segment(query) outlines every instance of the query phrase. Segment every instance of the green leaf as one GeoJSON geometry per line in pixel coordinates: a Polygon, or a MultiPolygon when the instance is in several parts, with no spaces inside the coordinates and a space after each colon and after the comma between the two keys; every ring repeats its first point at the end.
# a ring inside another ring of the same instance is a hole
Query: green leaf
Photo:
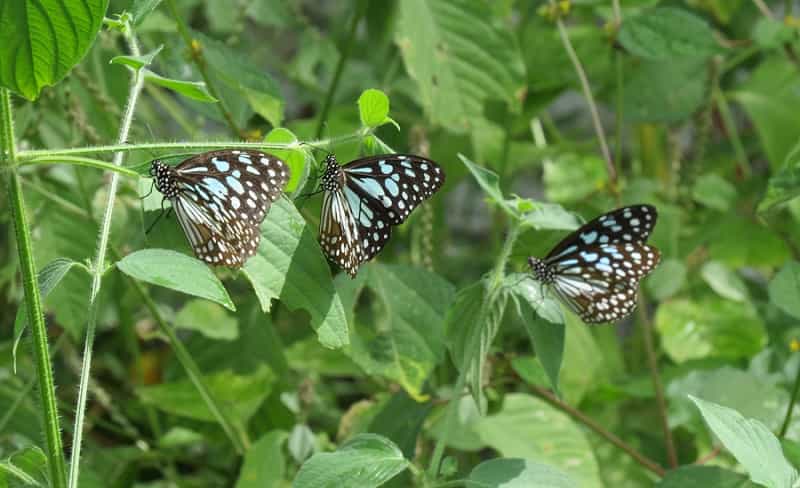
{"type": "Polygon", "coordinates": [[[197,101],[209,103],[214,103],[219,101],[209,93],[204,82],[192,82],[172,79],[163,77],[151,71],[145,70],[145,79],[146,81],[166,88],[186,97],[197,101]]]}
{"type": "MultiPolygon", "coordinates": [[[[224,44],[198,33],[192,33],[194,37],[201,43],[204,57],[215,79],[247,100],[254,111],[263,117],[275,127],[280,126],[283,119],[284,103],[280,94],[279,86],[267,72],[237,51],[230,48],[224,44]]],[[[225,96],[221,95],[223,102],[232,103],[225,96]]]]}
{"type": "Polygon", "coordinates": [[[43,0],[36,3],[25,1],[5,1],[0,4],[0,60],[0,85],[20,94],[30,100],[37,98],[43,87],[56,84],[84,57],[100,29],[109,0],[88,0],[81,2],[65,2],[54,0],[43,0]]]}
{"type": "Polygon", "coordinates": [[[111,64],[118,64],[132,68],[134,70],[139,70],[151,64],[153,60],[160,52],[164,48],[161,44],[158,48],[151,52],[146,54],[137,56],[131,55],[122,55],[113,57],[110,61],[111,64]]]}
{"type": "Polygon", "coordinates": [[[602,381],[607,373],[603,351],[589,328],[574,314],[570,312],[565,314],[565,344],[562,363],[559,378],[560,390],[564,400],[572,405],[578,405],[587,393],[594,390],[602,381]]]}
{"type": "Polygon", "coordinates": [[[779,169],[770,177],[767,188],[766,194],[758,207],[758,212],[763,213],[771,211],[776,207],[793,199],[800,196],[800,144],[793,148],[784,161],[783,166],[779,169]]]}
{"type": "Polygon", "coordinates": [[[559,488],[575,488],[579,486],[571,477],[562,471],[552,466],[518,458],[504,458],[502,459],[494,459],[480,463],[471,471],[464,484],[468,488],[523,488],[536,487],[559,488]]]}
{"type": "MultiPolygon", "coordinates": [[[[258,369],[247,375],[238,375],[228,370],[204,377],[210,392],[220,403],[222,408],[243,426],[253,416],[265,398],[269,395],[276,380],[274,373],[267,367],[263,365],[258,369]]],[[[212,413],[196,388],[189,380],[185,379],[173,382],[141,387],[136,390],[137,395],[143,403],[150,405],[168,413],[201,421],[216,422],[217,418],[212,413]]]]}
{"type": "Polygon", "coordinates": [[[484,442],[508,458],[522,458],[558,468],[571,477],[580,487],[597,488],[603,486],[600,480],[598,467],[593,454],[593,450],[584,433],[565,413],[557,410],[542,400],[526,394],[510,393],[505,396],[501,410],[494,414],[479,420],[475,428],[484,442]]]}
{"type": "Polygon", "coordinates": [[[269,431],[252,445],[245,454],[244,459],[235,488],[280,488],[284,486],[285,468],[285,457],[283,453],[283,446],[287,437],[286,431],[269,431]]]}
{"type": "Polygon", "coordinates": [[[287,447],[295,462],[299,464],[303,462],[313,454],[316,448],[316,444],[314,434],[306,424],[296,424],[289,434],[288,438],[287,447]]]}
{"type": "Polygon", "coordinates": [[[332,453],[318,453],[301,466],[292,486],[299,488],[326,488],[334,486],[344,488],[372,488],[380,486],[407,468],[409,463],[403,456],[402,452],[389,440],[375,434],[360,434],[349,440],[332,453]]]}
{"type": "MultiPolygon", "coordinates": [[[[37,278],[41,301],[45,300],[49,293],[53,290],[72,267],[79,263],[66,258],[58,258],[43,267],[38,273],[37,278]]],[[[16,373],[17,350],[25,330],[28,326],[27,319],[27,315],[25,311],[27,307],[25,299],[23,298],[17,311],[14,326],[14,336],[12,350],[12,359],[13,369],[16,373]]]]}
{"type": "Polygon", "coordinates": [[[320,342],[326,347],[337,348],[348,344],[348,327],[342,303],[334,287],[329,268],[315,237],[302,216],[287,198],[280,198],[275,202],[261,226],[262,239],[257,254],[248,260],[243,267],[243,272],[253,286],[263,311],[270,310],[272,298],[279,298],[291,310],[303,309],[309,312],[312,326],[316,332],[320,342]]]}
{"type": "Polygon", "coordinates": [[[719,261],[733,268],[750,267],[762,267],[782,266],[790,257],[790,252],[785,242],[774,232],[765,226],[732,213],[728,213],[713,221],[709,221],[704,235],[709,241],[708,252],[711,259],[719,261]],[[719,239],[715,236],[735,236],[736,238],[719,239]]]}
{"type": "Polygon", "coordinates": [[[786,43],[792,42],[795,38],[796,30],[782,21],[765,17],[760,17],[756,22],[752,32],[752,39],[761,49],[776,49],[780,48],[786,43]]]}
{"type": "Polygon", "coordinates": [[[406,266],[371,263],[366,270],[365,287],[370,289],[385,313],[370,315],[368,320],[363,321],[357,316],[353,324],[350,340],[351,346],[345,352],[370,375],[379,375],[398,382],[409,395],[418,400],[423,398],[423,387],[433,369],[444,357],[445,346],[444,329],[445,315],[454,297],[453,286],[436,274],[420,269],[406,266]]]}
{"type": "Polygon", "coordinates": [[[729,211],[737,196],[736,187],[720,176],[712,173],[701,176],[696,180],[692,190],[692,198],[696,201],[710,208],[724,212],[729,211]]]}
{"type": "Polygon", "coordinates": [[[682,288],[686,281],[687,270],[685,265],[681,260],[675,259],[664,259],[646,280],[645,285],[650,294],[658,301],[663,301],[675,295],[682,288]]]}
{"type": "MultiPolygon", "coordinates": [[[[481,411],[486,411],[486,402],[479,408],[471,396],[461,396],[452,400],[456,403],[456,415],[448,433],[446,442],[447,446],[461,451],[476,452],[487,446],[480,438],[475,430],[478,421],[482,418],[481,411]]],[[[442,407],[431,416],[430,423],[426,433],[436,440],[442,439],[448,422],[447,417],[450,408],[442,407]]]]}
{"type": "Polygon", "coordinates": [[[131,13],[133,24],[139,26],[146,17],[158,7],[162,0],[135,0],[131,8],[131,13]]]}
{"type": "Polygon", "coordinates": [[[766,343],[767,339],[764,323],[750,304],[733,302],[714,297],[708,297],[701,301],[674,300],[663,304],[658,308],[655,319],[656,328],[661,335],[663,347],[671,358],[677,362],[709,357],[741,358],[756,355],[766,343]]]}
{"type": "Polygon", "coordinates": [[[191,300],[186,304],[175,317],[174,322],[175,327],[198,331],[207,337],[212,339],[233,340],[238,337],[238,324],[237,320],[229,315],[220,307],[210,302],[202,300],[191,300]]]}
{"type": "Polygon", "coordinates": [[[390,398],[375,415],[370,422],[367,429],[371,433],[381,435],[393,442],[400,448],[406,458],[410,459],[414,457],[418,443],[418,437],[425,421],[432,407],[432,402],[418,402],[402,390],[394,394],[390,398]]]}
{"type": "Polygon", "coordinates": [[[545,160],[543,180],[546,191],[547,199],[559,203],[571,203],[583,200],[588,196],[601,190],[606,186],[608,179],[604,161],[600,158],[593,155],[579,155],[571,153],[566,153],[555,159],[545,160]]]}
{"type": "Polygon", "coordinates": [[[395,38],[409,74],[419,88],[420,101],[429,119],[435,124],[443,126],[454,132],[469,131],[471,119],[482,116],[485,100],[502,100],[512,107],[519,106],[518,98],[524,87],[524,67],[519,50],[512,32],[492,22],[492,14],[487,3],[468,0],[409,0],[400,2],[395,38]]]}
{"type": "Polygon", "coordinates": [[[675,123],[687,119],[702,106],[706,99],[708,71],[704,61],[696,58],[676,58],[668,62],[654,61],[643,62],[628,78],[624,90],[625,95],[623,103],[625,119],[631,122],[646,122],[675,123]],[[675,89],[675,83],[678,79],[683,80],[680,91],[675,89]]]}
{"type": "Polygon", "coordinates": [[[362,125],[371,128],[375,128],[388,123],[392,123],[399,131],[400,127],[395,121],[388,117],[389,111],[389,99],[383,91],[375,89],[368,89],[363,91],[358,100],[359,111],[362,125]]]}
{"type": "MultiPolygon", "coordinates": [[[[287,150],[279,149],[274,149],[270,150],[271,153],[282,160],[289,166],[291,175],[290,179],[284,189],[285,193],[299,192],[303,188],[307,180],[310,169],[315,163],[312,155],[306,149],[300,148],[287,150]]],[[[297,137],[288,129],[280,127],[272,130],[265,136],[264,142],[271,143],[284,143],[289,144],[298,142],[297,137]]]]}
{"type": "Polygon", "coordinates": [[[800,263],[793,261],[784,265],[771,281],[768,288],[769,292],[770,301],[787,313],[793,317],[800,318],[800,263]]]}
{"type": "Polygon", "coordinates": [[[555,204],[533,202],[529,200],[519,199],[515,202],[517,208],[521,214],[521,219],[522,223],[529,225],[538,230],[576,230],[581,224],[577,217],[572,213],[564,209],[561,205],[555,204]],[[532,205],[532,209],[528,210],[519,202],[528,203],[532,205]]]}
{"type": "Polygon", "coordinates": [[[706,21],[688,11],[679,8],[663,7],[648,10],[642,14],[624,19],[617,39],[623,47],[633,54],[647,60],[658,61],[672,60],[676,58],[708,58],[718,51],[713,31],[706,21]]]}
{"type": "MultiPolygon", "coordinates": [[[[31,446],[12,453],[9,457],[4,460],[0,461],[0,482],[7,481],[6,477],[14,480],[18,480],[24,486],[32,486],[45,488],[49,486],[48,479],[48,475],[47,458],[45,454],[39,447],[31,446]]],[[[13,483],[8,486],[21,486],[17,483],[13,483]]]]}
{"type": "Polygon", "coordinates": [[[740,474],[717,466],[687,465],[670,471],[656,484],[656,488],[676,488],[699,487],[728,488],[757,488],[757,486],[750,482],[747,477],[740,474]]]}
{"type": "Polygon", "coordinates": [[[517,212],[504,197],[499,187],[499,178],[497,174],[488,169],[478,165],[470,160],[462,154],[458,154],[459,157],[488,197],[492,201],[497,204],[510,215],[514,217],[518,216],[517,212]]]}
{"type": "Polygon", "coordinates": [[[225,288],[206,264],[192,257],[174,251],[162,249],[145,249],[129,254],[116,263],[117,268],[126,274],[136,279],[216,302],[233,311],[236,309],[225,288]]]}
{"type": "Polygon", "coordinates": [[[182,427],[173,427],[158,439],[158,446],[165,449],[171,449],[183,447],[201,443],[206,439],[201,433],[182,427]]]}
{"type": "Polygon", "coordinates": [[[715,261],[709,261],[702,266],[701,273],[702,277],[716,293],[727,299],[741,302],[748,300],[748,293],[746,285],[738,275],[722,263],[715,261]]]}
{"type": "Polygon", "coordinates": [[[798,473],[785,459],[778,440],[767,427],[757,420],[747,419],[734,410],[694,397],[690,397],[697,406],[711,429],[724,445],[745,468],[753,481],[769,488],[791,488],[798,479],[798,473]]]}

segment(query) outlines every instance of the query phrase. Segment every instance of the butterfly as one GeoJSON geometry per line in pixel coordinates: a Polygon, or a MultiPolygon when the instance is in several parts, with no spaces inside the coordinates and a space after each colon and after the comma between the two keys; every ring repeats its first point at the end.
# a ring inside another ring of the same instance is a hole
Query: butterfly
{"type": "Polygon", "coordinates": [[[154,179],[155,188],[163,194],[163,201],[169,199],[180,224],[197,258],[213,265],[222,265],[238,268],[250,257],[256,253],[260,240],[260,226],[273,202],[279,197],[290,176],[290,170],[283,161],[272,155],[257,151],[228,149],[202,153],[185,160],[173,167],[159,160],[152,161],[149,173],[154,179]]]}
{"type": "Polygon", "coordinates": [[[333,261],[353,278],[361,264],[373,258],[385,245],[391,234],[391,227],[403,223],[414,208],[441,188],[445,180],[445,174],[438,164],[426,158],[408,154],[389,154],[365,157],[341,166],[332,153],[325,158],[325,170],[322,176],[321,191],[324,191],[319,236],[322,249],[328,258],[333,261]]]}
{"type": "Polygon", "coordinates": [[[655,225],[657,218],[657,209],[650,205],[634,205],[617,209],[600,216],[587,223],[569,235],[553,248],[544,259],[529,257],[528,262],[535,279],[545,285],[549,285],[561,301],[585,322],[593,324],[614,321],[629,315],[636,306],[638,283],[657,266],[660,260],[660,250],[645,243],[655,225]]]}

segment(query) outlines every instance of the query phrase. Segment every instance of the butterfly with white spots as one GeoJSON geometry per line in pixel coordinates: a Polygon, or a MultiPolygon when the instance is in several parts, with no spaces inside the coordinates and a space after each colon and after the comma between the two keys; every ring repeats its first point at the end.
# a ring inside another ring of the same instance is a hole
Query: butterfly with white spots
{"type": "Polygon", "coordinates": [[[551,287],[560,300],[586,323],[601,323],[614,321],[629,315],[636,307],[639,281],[652,271],[660,262],[660,253],[657,248],[647,245],[646,241],[655,226],[658,212],[654,206],[641,204],[620,208],[600,216],[582,226],[565,238],[543,259],[529,257],[528,263],[536,280],[551,287]]]}
{"type": "Polygon", "coordinates": [[[202,153],[185,160],[173,167],[157,159],[151,163],[150,174],[154,179],[155,186],[171,204],[197,258],[209,264],[238,268],[250,257],[256,253],[261,237],[260,226],[273,202],[279,197],[290,176],[289,167],[277,157],[260,151],[227,149],[202,153]]]}
{"type": "Polygon", "coordinates": [[[373,258],[385,245],[391,234],[391,227],[402,223],[419,204],[440,189],[445,180],[445,174],[438,164],[424,157],[407,154],[388,154],[367,157],[355,160],[343,166],[338,163],[334,155],[330,153],[325,160],[325,171],[322,177],[321,187],[324,192],[319,238],[322,249],[327,256],[354,278],[361,264],[373,258]]]}

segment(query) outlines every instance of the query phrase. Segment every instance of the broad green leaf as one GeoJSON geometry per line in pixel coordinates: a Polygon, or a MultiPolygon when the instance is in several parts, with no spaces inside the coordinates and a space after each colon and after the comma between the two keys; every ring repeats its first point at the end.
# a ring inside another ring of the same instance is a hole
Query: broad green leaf
{"type": "Polygon", "coordinates": [[[408,72],[419,88],[419,97],[428,117],[434,124],[443,126],[454,132],[463,132],[469,130],[471,118],[482,117],[484,101],[489,100],[502,100],[511,107],[519,106],[518,98],[524,86],[524,68],[519,50],[512,32],[493,23],[488,4],[469,0],[407,0],[400,3],[395,38],[408,72]]]}
{"type": "Polygon", "coordinates": [[[708,70],[703,59],[680,57],[667,62],[657,61],[649,61],[641,63],[632,74],[626,76],[625,95],[623,103],[625,119],[631,122],[648,122],[675,123],[687,119],[702,106],[706,99],[708,70]],[[675,89],[675,83],[677,79],[683,80],[680,91],[675,89]]]}
{"type": "Polygon", "coordinates": [[[597,488],[603,486],[599,478],[598,466],[592,452],[592,448],[583,431],[564,413],[555,409],[542,400],[526,394],[510,393],[505,396],[502,407],[498,412],[478,421],[476,429],[483,441],[497,451],[504,457],[522,458],[539,463],[550,465],[561,470],[577,482],[580,487],[597,488]]]}
{"type": "Polygon", "coordinates": [[[372,314],[366,322],[356,316],[350,337],[350,346],[345,352],[370,375],[380,375],[399,383],[409,395],[418,400],[423,398],[423,386],[435,366],[444,358],[445,344],[445,315],[453,299],[454,289],[446,280],[431,272],[402,265],[387,265],[371,263],[366,270],[365,286],[372,291],[383,313],[372,314]]]}
{"type": "MultiPolygon", "coordinates": [[[[38,273],[37,278],[41,301],[44,301],[50,292],[55,288],[70,269],[78,263],[66,258],[59,258],[44,266],[38,273]]],[[[27,306],[24,297],[17,311],[14,326],[14,336],[12,350],[12,362],[14,370],[16,373],[17,349],[25,330],[28,326],[26,308],[27,306]]]]}
{"type": "MultiPolygon", "coordinates": [[[[263,366],[248,375],[237,375],[228,370],[204,377],[211,394],[220,402],[222,408],[241,425],[245,425],[257,410],[265,398],[269,395],[276,380],[275,376],[268,367],[263,366]]],[[[187,378],[175,382],[141,387],[136,390],[137,395],[142,402],[169,413],[202,421],[216,422],[217,418],[212,413],[196,388],[187,378]]]]}
{"type": "Polygon", "coordinates": [[[219,102],[208,91],[204,82],[194,82],[178,80],[163,77],[151,71],[145,70],[145,81],[164,87],[188,98],[202,102],[211,103],[219,102]]]}
{"type": "Polygon", "coordinates": [[[393,395],[374,416],[368,426],[368,431],[385,437],[396,444],[406,458],[410,459],[414,457],[418,442],[418,437],[425,421],[432,407],[432,402],[418,402],[402,390],[393,395]]]}
{"type": "Polygon", "coordinates": [[[757,222],[742,218],[732,213],[727,213],[718,220],[710,221],[704,231],[705,235],[709,239],[708,252],[711,259],[719,261],[733,268],[781,266],[790,258],[790,252],[785,242],[773,231],[757,222]],[[727,236],[736,236],[736,238],[720,239],[715,237],[720,235],[727,236]]]}
{"type": "Polygon", "coordinates": [[[746,301],[748,297],[747,287],[737,273],[727,267],[722,263],[715,261],[709,261],[702,266],[701,273],[702,277],[716,293],[725,298],[736,301],[746,301]]]}
{"type": "Polygon", "coordinates": [[[683,261],[676,259],[664,259],[645,281],[645,285],[650,294],[658,301],[663,301],[673,296],[680,291],[686,281],[687,269],[683,261]]]}
{"type": "MultiPolygon", "coordinates": [[[[275,149],[269,151],[282,160],[289,166],[291,175],[290,179],[283,191],[289,193],[300,191],[304,186],[308,177],[311,166],[314,162],[313,156],[305,149],[300,148],[291,150],[275,149]]],[[[280,127],[272,130],[265,136],[264,142],[273,143],[294,143],[299,142],[297,138],[290,130],[280,127]]]]}
{"type": "Polygon", "coordinates": [[[301,466],[292,486],[298,488],[326,488],[334,486],[344,488],[375,488],[388,481],[407,468],[409,463],[403,456],[402,452],[389,439],[373,434],[360,434],[343,444],[334,452],[316,454],[301,466]]]}
{"type": "Polygon", "coordinates": [[[670,424],[674,426],[683,426],[692,431],[696,432],[703,427],[696,410],[688,399],[689,395],[700,397],[706,400],[737,410],[747,417],[754,418],[773,428],[778,428],[783,419],[788,398],[788,393],[777,386],[769,383],[751,372],[739,370],[729,366],[724,366],[719,369],[690,371],[686,376],[672,380],[667,387],[667,395],[669,399],[669,412],[670,424]]]}
{"type": "Polygon", "coordinates": [[[476,164],[460,153],[458,156],[473,176],[488,198],[500,207],[510,215],[516,217],[517,213],[504,197],[499,187],[499,177],[492,171],[476,164]]]}
{"type": "Polygon", "coordinates": [[[362,125],[371,128],[375,128],[388,123],[393,123],[398,130],[400,130],[399,125],[388,116],[389,112],[389,99],[383,91],[375,89],[368,89],[363,91],[358,100],[359,113],[362,125]]]}
{"type": "Polygon", "coordinates": [[[243,267],[243,271],[253,286],[263,311],[269,311],[272,299],[279,298],[291,310],[304,309],[311,315],[311,325],[316,332],[321,343],[330,348],[341,347],[349,342],[344,308],[334,287],[327,262],[313,234],[302,216],[287,198],[280,198],[273,204],[267,217],[261,226],[262,239],[257,254],[248,260],[243,267]]]}
{"type": "Polygon", "coordinates": [[[537,487],[560,488],[575,488],[579,486],[571,477],[561,470],[549,465],[518,458],[501,458],[482,462],[471,471],[464,484],[468,488],[522,488],[537,487]]]}
{"type": "Polygon", "coordinates": [[[716,466],[690,465],[686,465],[670,471],[660,480],[655,484],[656,488],[677,488],[700,487],[727,488],[758,488],[749,479],[741,474],[716,466]]]}
{"type": "Polygon", "coordinates": [[[191,300],[179,311],[174,320],[174,326],[180,328],[194,330],[212,339],[233,340],[238,337],[238,323],[236,319],[232,317],[216,304],[203,300],[191,300]]]}
{"type": "Polygon", "coordinates": [[[619,31],[618,40],[626,50],[637,56],[648,60],[659,61],[672,60],[676,58],[708,58],[718,50],[713,31],[705,20],[684,9],[665,7],[651,9],[634,17],[626,18],[619,31]]]}
{"type": "Polygon", "coordinates": [[[737,196],[736,188],[726,180],[720,176],[712,173],[701,176],[696,180],[692,189],[692,198],[696,201],[710,208],[724,212],[728,211],[733,204],[737,196]]]}
{"type": "Polygon", "coordinates": [[[745,418],[736,411],[692,396],[691,398],[697,406],[711,429],[727,449],[731,452],[747,471],[753,481],[769,488],[792,488],[798,480],[798,471],[785,460],[779,441],[766,426],[759,421],[745,418]]]}
{"type": "Polygon", "coordinates": [[[800,145],[793,148],[786,158],[782,166],[770,177],[765,195],[758,207],[759,213],[765,213],[780,205],[800,196],[800,145]]]}
{"type": "Polygon", "coordinates": [[[770,283],[768,288],[769,292],[770,301],[788,314],[796,318],[800,318],[800,263],[793,261],[783,266],[779,272],[774,277],[770,283]]]}
{"type": "Polygon", "coordinates": [[[223,285],[206,264],[192,257],[174,251],[162,249],[145,249],[129,254],[115,264],[119,270],[135,279],[213,301],[222,305],[230,310],[235,311],[235,307],[223,285]]]}
{"type": "Polygon", "coordinates": [[[31,486],[45,488],[49,486],[48,478],[47,456],[39,447],[31,446],[12,453],[8,458],[0,461],[0,482],[12,480],[12,483],[8,486],[31,486]]]}
{"type": "Polygon", "coordinates": [[[267,433],[254,443],[245,454],[244,459],[235,488],[280,488],[284,486],[285,466],[285,458],[283,452],[283,446],[287,437],[286,432],[275,430],[267,433]]]}
{"type": "Polygon", "coordinates": [[[15,0],[0,2],[0,60],[0,85],[20,94],[30,100],[37,98],[43,87],[57,84],[84,57],[100,29],[109,0],[88,0],[80,2],[66,2],[55,0],[43,0],[36,2],[15,0]]]}
{"type": "Polygon", "coordinates": [[[548,200],[560,203],[571,203],[579,201],[594,193],[601,191],[606,186],[608,178],[604,163],[602,159],[593,155],[579,155],[572,153],[566,153],[554,159],[545,160],[543,179],[548,200]]]}
{"type": "MultiPolygon", "coordinates": [[[[260,68],[257,64],[243,56],[240,52],[232,49],[220,42],[195,32],[194,36],[201,44],[204,58],[213,74],[214,78],[247,100],[254,111],[263,117],[275,127],[280,126],[283,119],[284,104],[278,85],[266,70],[260,68]]],[[[229,99],[221,95],[223,102],[231,103],[229,99]]]]}
{"type": "Polygon", "coordinates": [[[655,319],[655,325],[661,336],[663,346],[667,353],[674,361],[678,362],[709,357],[742,358],[750,357],[758,353],[766,343],[767,338],[764,323],[750,304],[729,301],[715,297],[707,297],[701,301],[675,300],[663,304],[658,308],[655,319]]]}
{"type": "Polygon", "coordinates": [[[560,390],[564,400],[572,405],[578,405],[585,395],[597,387],[608,373],[602,349],[588,327],[577,316],[570,312],[565,314],[565,343],[562,364],[559,377],[560,390]]]}

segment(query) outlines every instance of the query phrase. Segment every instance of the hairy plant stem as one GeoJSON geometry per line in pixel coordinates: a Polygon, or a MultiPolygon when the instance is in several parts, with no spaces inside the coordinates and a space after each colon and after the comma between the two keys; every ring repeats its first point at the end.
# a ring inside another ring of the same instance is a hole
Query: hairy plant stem
{"type": "MultiPolygon", "coordinates": [[[[76,409],[69,474],[69,488],[78,488],[83,428],[89,383],[94,339],[99,307],[99,293],[101,288],[115,199],[119,181],[119,173],[113,172],[110,180],[107,199],[99,233],[95,259],[93,263],[88,308],[86,333],[76,409]]],[[[118,143],[123,144],[127,141],[135,110],[137,100],[143,87],[144,79],[141,69],[133,72],[128,98],[119,129],[118,143]]],[[[125,30],[126,40],[132,55],[140,56],[138,44],[129,24],[125,30]]],[[[112,160],[114,165],[121,166],[125,152],[117,152],[112,160]]]]}
{"type": "Polygon", "coordinates": [[[104,170],[116,172],[131,177],[140,177],[139,173],[130,169],[114,164],[99,160],[89,158],[70,156],[51,157],[45,156],[41,156],[24,161],[19,162],[18,166],[42,164],[70,164],[79,166],[92,167],[104,170]]]}
{"type": "Polygon", "coordinates": [[[507,235],[493,270],[487,279],[485,291],[485,296],[476,320],[476,325],[470,329],[463,358],[452,397],[448,403],[445,421],[445,427],[436,443],[428,470],[429,477],[434,480],[438,476],[442,457],[456,417],[461,394],[466,384],[471,362],[474,358],[475,354],[480,352],[480,344],[481,330],[502,290],[506,266],[520,231],[520,224],[516,220],[512,225],[507,235]]]}
{"type": "Polygon", "coordinates": [[[551,392],[539,386],[531,386],[533,393],[547,402],[556,408],[563,411],[577,421],[585,425],[597,434],[612,444],[630,457],[639,464],[650,471],[661,477],[665,476],[665,470],[654,461],[648,458],[623,441],[612,433],[603,428],[602,426],[580,411],[559,399],[551,392]]]}
{"type": "Polygon", "coordinates": [[[29,226],[28,225],[20,179],[13,165],[17,158],[17,153],[13,122],[13,112],[10,94],[7,89],[0,88],[0,164],[3,170],[7,170],[7,187],[15,234],[25,299],[25,310],[32,337],[33,354],[39,387],[45,442],[51,487],[62,488],[67,487],[66,466],[63,448],[49,347],[40,294],[29,226]]]}
{"type": "Polygon", "coordinates": [[[647,359],[648,364],[655,393],[658,411],[664,438],[665,447],[670,467],[675,468],[678,466],[678,462],[675,445],[669,425],[668,420],[667,407],[664,394],[663,384],[660,377],[654,343],[653,336],[653,325],[648,316],[646,310],[647,305],[644,296],[639,297],[638,313],[640,322],[643,326],[643,333],[647,359]]]}
{"type": "MultiPolygon", "coordinates": [[[[565,25],[560,18],[556,20],[557,27],[565,49],[573,65],[581,83],[582,89],[588,105],[595,130],[597,136],[600,144],[603,157],[606,163],[606,167],[612,191],[617,194],[617,172],[614,161],[610,152],[604,130],[599,116],[599,112],[585,71],[572,45],[565,25]]],[[[555,0],[549,0],[551,5],[555,7],[555,0]]]]}
{"type": "Polygon", "coordinates": [[[356,9],[353,13],[347,36],[345,39],[341,49],[341,54],[336,66],[335,70],[326,94],[318,119],[315,134],[315,139],[320,139],[337,89],[343,71],[350,54],[358,25],[366,10],[367,2],[363,0],[356,0],[356,9]]]}
{"type": "Polygon", "coordinates": [[[778,435],[779,439],[785,437],[789,427],[793,413],[794,406],[800,391],[800,361],[795,374],[795,379],[791,397],[787,409],[786,414],[778,435]]]}

